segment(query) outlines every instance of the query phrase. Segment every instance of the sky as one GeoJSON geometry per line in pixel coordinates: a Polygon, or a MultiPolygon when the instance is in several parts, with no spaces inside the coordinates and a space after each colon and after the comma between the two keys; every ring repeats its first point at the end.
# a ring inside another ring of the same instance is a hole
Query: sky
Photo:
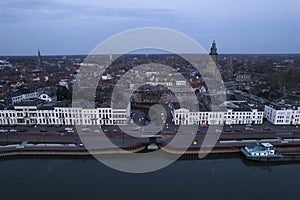
{"type": "Polygon", "coordinates": [[[56,55],[87,54],[102,41],[113,35],[133,28],[152,27],[170,28],[183,33],[193,38],[208,51],[212,41],[216,40],[219,53],[300,53],[300,0],[294,0],[166,0],[49,0],[0,0],[0,55],[36,55],[39,48],[43,55],[56,55]]]}

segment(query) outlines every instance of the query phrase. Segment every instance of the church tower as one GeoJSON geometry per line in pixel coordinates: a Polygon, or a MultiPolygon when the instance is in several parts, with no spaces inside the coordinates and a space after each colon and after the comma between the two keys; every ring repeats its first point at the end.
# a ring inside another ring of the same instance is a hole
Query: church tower
{"type": "Polygon", "coordinates": [[[209,55],[210,55],[212,59],[215,63],[216,64],[217,64],[218,56],[216,44],[215,40],[214,40],[211,47],[209,55]]]}
{"type": "Polygon", "coordinates": [[[38,68],[40,68],[41,69],[43,64],[42,63],[42,59],[39,48],[38,50],[38,54],[37,63],[38,68]]]}
{"type": "Polygon", "coordinates": [[[113,61],[113,57],[112,54],[109,54],[109,65],[111,65],[113,61]]]}

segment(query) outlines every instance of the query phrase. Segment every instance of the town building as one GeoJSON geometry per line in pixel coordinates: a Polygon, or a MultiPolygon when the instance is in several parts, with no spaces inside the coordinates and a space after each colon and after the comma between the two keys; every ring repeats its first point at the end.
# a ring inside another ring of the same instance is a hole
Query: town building
{"type": "Polygon", "coordinates": [[[237,82],[245,82],[253,80],[251,78],[251,74],[246,72],[238,72],[240,73],[236,73],[235,76],[237,78],[235,78],[237,82]]]}
{"type": "Polygon", "coordinates": [[[11,98],[12,104],[16,104],[28,99],[38,98],[40,94],[41,93],[34,91],[36,92],[34,92],[23,94],[16,96],[15,96],[11,98]]]}
{"type": "Polygon", "coordinates": [[[4,68],[5,67],[13,67],[11,63],[9,61],[5,60],[0,60],[0,69],[4,68]]]}
{"type": "MultiPolygon", "coordinates": [[[[128,121],[128,112],[126,109],[104,108],[94,108],[72,107],[61,107],[57,105],[53,106],[51,103],[45,104],[39,99],[35,99],[35,105],[31,105],[27,102],[23,102],[12,109],[0,110],[0,125],[125,125],[128,121]]],[[[173,111],[173,120],[176,125],[220,125],[226,124],[230,125],[237,124],[262,124],[263,120],[263,111],[259,111],[256,109],[251,109],[246,102],[225,102],[227,109],[226,111],[198,112],[193,112],[183,108],[177,109],[173,111]]]]}
{"type": "Polygon", "coordinates": [[[174,123],[177,125],[200,125],[204,126],[209,125],[220,125],[227,124],[225,125],[244,124],[263,124],[263,112],[256,109],[251,108],[245,101],[230,101],[226,102],[225,101],[226,111],[222,111],[200,112],[191,112],[187,109],[182,108],[174,110],[174,123]]]}
{"type": "Polygon", "coordinates": [[[292,106],[293,105],[284,106],[280,106],[269,104],[270,105],[265,105],[264,112],[264,117],[270,122],[275,125],[299,125],[300,123],[300,105],[296,105],[292,106]]]}
{"type": "Polygon", "coordinates": [[[88,109],[80,107],[63,107],[55,106],[44,104],[39,104],[40,100],[36,98],[35,105],[26,104],[26,102],[23,102],[23,105],[18,105],[13,107],[13,109],[4,110],[0,110],[0,125],[122,125],[127,123],[126,109],[100,108],[88,109]]]}

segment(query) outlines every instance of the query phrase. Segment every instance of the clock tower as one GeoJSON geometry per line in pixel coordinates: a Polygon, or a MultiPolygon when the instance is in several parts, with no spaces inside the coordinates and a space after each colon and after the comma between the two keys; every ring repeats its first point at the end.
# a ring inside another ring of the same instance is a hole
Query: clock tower
{"type": "Polygon", "coordinates": [[[218,56],[217,49],[215,40],[214,40],[210,49],[210,51],[209,55],[210,55],[212,59],[215,63],[217,66],[217,62],[218,56]]]}

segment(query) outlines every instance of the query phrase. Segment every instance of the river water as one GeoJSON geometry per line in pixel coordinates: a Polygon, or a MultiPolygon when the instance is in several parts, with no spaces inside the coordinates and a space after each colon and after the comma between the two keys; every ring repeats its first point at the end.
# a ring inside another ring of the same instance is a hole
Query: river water
{"type": "Polygon", "coordinates": [[[300,164],[290,164],[274,165],[258,163],[246,161],[242,158],[238,156],[231,158],[220,158],[205,160],[195,160],[188,158],[177,161],[171,165],[161,170],[155,172],[143,174],[129,174],[111,169],[91,157],[79,158],[57,158],[53,157],[49,158],[5,158],[0,160],[0,195],[1,199],[72,199],[142,199],[227,199],[299,199],[300,193],[300,164]]]}

